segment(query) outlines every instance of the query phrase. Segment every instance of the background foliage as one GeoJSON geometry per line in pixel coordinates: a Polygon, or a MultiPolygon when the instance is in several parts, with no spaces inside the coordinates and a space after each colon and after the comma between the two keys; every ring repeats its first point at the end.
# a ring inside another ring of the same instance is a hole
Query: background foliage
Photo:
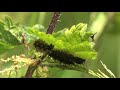
{"type": "MultiPolygon", "coordinates": [[[[66,27],[70,28],[72,26],[81,22],[83,23],[87,23],[89,29],[96,33],[97,31],[97,33],[95,36],[95,44],[96,42],[95,48],[98,53],[98,57],[97,60],[90,62],[89,65],[90,66],[92,70],[96,71],[98,68],[102,69],[101,67],[100,60],[114,73],[116,77],[119,77],[120,75],[120,69],[119,71],[120,65],[120,59],[119,55],[120,51],[120,40],[119,42],[120,34],[120,13],[118,12],[62,12],[61,14],[60,21],[57,25],[56,29],[54,30],[56,31],[60,30],[66,27]]],[[[0,19],[3,19],[5,15],[9,15],[13,20],[13,21],[17,23],[18,22],[23,24],[32,26],[38,23],[41,24],[47,28],[51,18],[52,12],[0,12],[0,19]]],[[[84,73],[72,70],[61,70],[58,68],[52,68],[52,70],[50,70],[54,73],[53,77],[70,77],[74,78],[79,77],[90,77],[90,76],[84,73]]],[[[11,50],[8,49],[10,48],[5,48],[1,46],[0,47],[0,58],[5,57],[3,58],[8,57],[14,54],[17,55],[24,52],[24,48],[21,44],[18,49],[18,47],[14,48],[11,50]],[[20,48],[22,49],[19,49],[20,48]]],[[[0,70],[4,67],[9,66],[9,64],[5,66],[0,66],[0,70]]],[[[24,70],[23,71],[24,73],[24,70]]]]}

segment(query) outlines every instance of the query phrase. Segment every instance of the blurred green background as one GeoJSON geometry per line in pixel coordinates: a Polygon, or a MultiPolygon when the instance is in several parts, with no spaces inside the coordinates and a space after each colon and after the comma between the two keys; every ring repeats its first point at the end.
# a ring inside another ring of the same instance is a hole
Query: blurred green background
{"type": "MultiPolygon", "coordinates": [[[[96,60],[95,61],[91,61],[88,65],[93,71],[97,71],[98,67],[100,69],[102,69],[100,62],[100,60],[114,73],[116,77],[120,77],[120,55],[119,57],[120,51],[120,13],[118,12],[61,12],[60,22],[58,22],[55,31],[57,31],[66,28],[70,28],[72,25],[80,23],[87,23],[88,25],[88,29],[89,29],[96,33],[97,31],[97,33],[95,36],[95,40],[96,46],[95,44],[95,49],[98,53],[98,56],[96,60]]],[[[39,24],[43,25],[47,29],[48,26],[52,16],[53,12],[0,12],[0,19],[4,19],[4,16],[8,15],[9,16],[13,19],[13,21],[17,23],[18,22],[23,24],[33,26],[31,25],[39,24]]],[[[52,72],[54,72],[53,78],[54,77],[66,77],[70,78],[70,77],[74,78],[83,77],[85,78],[90,77],[90,76],[84,73],[76,71],[70,70],[64,70],[64,71],[57,68],[52,68],[52,72]]]]}

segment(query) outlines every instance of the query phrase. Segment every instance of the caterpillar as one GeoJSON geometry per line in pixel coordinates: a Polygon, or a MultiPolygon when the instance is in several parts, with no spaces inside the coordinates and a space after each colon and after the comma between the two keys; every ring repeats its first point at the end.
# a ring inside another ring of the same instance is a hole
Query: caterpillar
{"type": "Polygon", "coordinates": [[[39,51],[42,52],[49,51],[48,56],[52,57],[53,59],[58,60],[58,61],[63,63],[66,64],[72,64],[76,63],[79,64],[83,64],[85,61],[86,60],[78,57],[75,57],[72,55],[63,51],[57,50],[55,50],[53,45],[51,44],[49,45],[43,41],[39,39],[40,40],[35,41],[34,46],[38,52],[39,51]]]}

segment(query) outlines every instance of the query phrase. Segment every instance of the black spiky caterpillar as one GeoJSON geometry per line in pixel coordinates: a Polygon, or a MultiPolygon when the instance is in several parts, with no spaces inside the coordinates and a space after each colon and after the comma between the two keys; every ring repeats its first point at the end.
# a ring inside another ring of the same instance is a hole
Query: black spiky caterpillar
{"type": "Polygon", "coordinates": [[[72,55],[62,51],[56,50],[54,50],[54,46],[51,44],[49,45],[43,41],[39,39],[40,40],[36,40],[34,43],[34,48],[35,46],[36,50],[41,52],[50,51],[48,54],[48,56],[49,56],[55,59],[55,60],[59,60],[58,61],[63,63],[66,64],[72,64],[76,63],[79,64],[83,64],[85,61],[86,60],[78,57],[75,57],[72,55]]]}

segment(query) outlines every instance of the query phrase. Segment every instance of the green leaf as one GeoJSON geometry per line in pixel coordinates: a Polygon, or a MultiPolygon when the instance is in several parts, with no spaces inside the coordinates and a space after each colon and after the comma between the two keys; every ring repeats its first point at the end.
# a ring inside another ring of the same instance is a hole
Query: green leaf
{"type": "Polygon", "coordinates": [[[10,17],[9,16],[5,16],[5,23],[7,28],[10,29],[13,25],[13,23],[10,17]]]}
{"type": "Polygon", "coordinates": [[[14,48],[14,46],[8,44],[2,41],[0,41],[0,54],[5,52],[9,50],[10,49],[14,48]]]}
{"type": "Polygon", "coordinates": [[[5,25],[5,21],[4,23],[1,19],[0,21],[0,25],[4,26],[5,25]]]}
{"type": "Polygon", "coordinates": [[[88,60],[92,60],[96,58],[97,54],[93,48],[94,46],[94,44],[91,40],[90,42],[90,37],[93,33],[91,31],[87,31],[87,24],[82,23],[78,23],[80,24],[74,25],[69,29],[64,29],[58,32],[54,33],[52,34],[54,35],[48,34],[44,33],[46,32],[41,32],[38,30],[29,30],[29,33],[36,35],[34,36],[41,40],[45,42],[46,44],[50,45],[50,44],[54,45],[54,49],[59,50],[63,52],[69,53],[70,54],[76,57],[82,58],[88,60]]]}
{"type": "MultiPolygon", "coordinates": [[[[11,17],[6,16],[4,21],[0,21],[0,37],[2,40],[3,41],[9,44],[16,45],[20,44],[20,42],[18,40],[18,36],[16,36],[15,37],[14,32],[13,33],[10,29],[13,25],[14,27],[14,25],[11,19],[9,18],[11,17]]],[[[17,31],[16,27],[15,30],[17,31]]]]}
{"type": "Polygon", "coordinates": [[[1,36],[3,41],[7,42],[8,43],[13,45],[17,45],[20,44],[16,37],[14,35],[13,36],[11,32],[10,34],[10,32],[5,30],[1,30],[0,32],[2,35],[1,36]]]}
{"type": "Polygon", "coordinates": [[[40,25],[41,24],[37,24],[33,26],[32,29],[36,29],[40,31],[44,31],[45,30],[44,26],[40,25]]]}

